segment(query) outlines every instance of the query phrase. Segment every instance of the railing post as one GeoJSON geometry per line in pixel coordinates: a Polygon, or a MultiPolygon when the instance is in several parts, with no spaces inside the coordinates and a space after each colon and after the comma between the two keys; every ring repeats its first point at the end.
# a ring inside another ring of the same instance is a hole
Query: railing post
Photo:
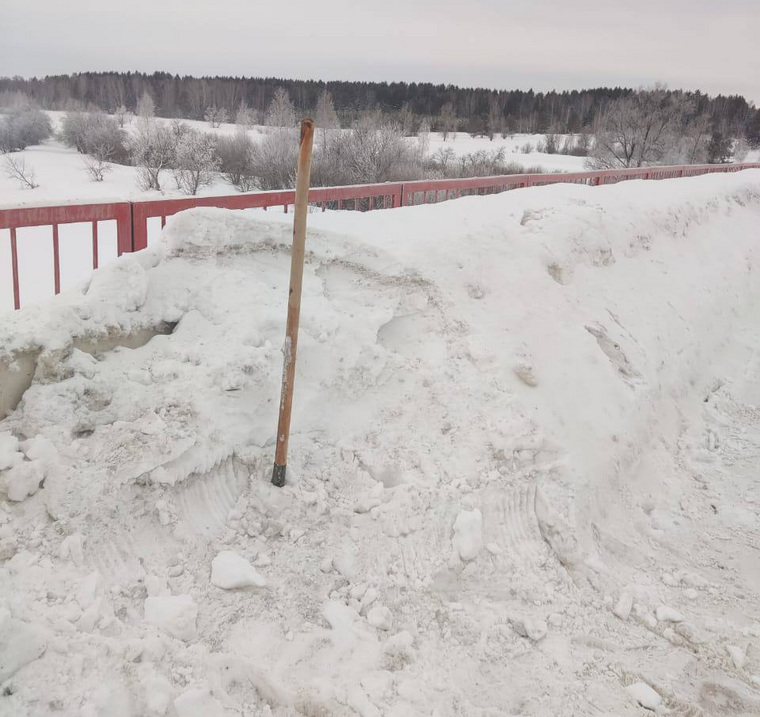
{"type": "Polygon", "coordinates": [[[98,223],[96,219],[92,223],[92,256],[93,268],[94,270],[98,268],[99,257],[98,250],[99,252],[98,241],[98,223]]]}
{"type": "Polygon", "coordinates": [[[60,258],[59,243],[58,224],[53,224],[53,253],[54,285],[54,292],[56,295],[60,293],[60,258]]]}
{"type": "Polygon", "coordinates": [[[117,219],[117,255],[131,252],[135,250],[135,233],[134,218],[135,208],[133,203],[129,202],[120,207],[117,219]]]}
{"type": "Polygon", "coordinates": [[[14,307],[16,310],[20,309],[20,297],[19,274],[18,260],[17,243],[16,228],[11,226],[10,231],[11,254],[13,291],[14,301],[14,307]]]}

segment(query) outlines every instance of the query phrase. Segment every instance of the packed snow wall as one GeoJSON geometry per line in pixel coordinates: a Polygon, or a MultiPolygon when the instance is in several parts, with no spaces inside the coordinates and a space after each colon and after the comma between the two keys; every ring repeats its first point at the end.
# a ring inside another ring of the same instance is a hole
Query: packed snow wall
{"type": "MultiPolygon", "coordinates": [[[[562,185],[385,212],[313,214],[310,218],[288,486],[281,492],[267,484],[273,456],[289,263],[287,216],[265,221],[244,212],[198,208],[169,219],[161,244],[96,272],[91,281],[49,303],[6,315],[0,327],[0,361],[11,370],[19,357],[33,361],[34,379],[0,424],[0,490],[4,492],[0,597],[15,631],[33,630],[38,648],[12,663],[14,709],[48,697],[72,714],[118,702],[127,714],[192,714],[182,709],[251,709],[310,714],[456,714],[480,714],[486,703],[521,714],[564,714],[598,683],[596,702],[615,714],[636,714],[644,683],[672,708],[708,709],[711,693],[697,668],[664,685],[674,650],[702,645],[674,606],[658,613],[664,590],[707,590],[722,577],[712,558],[690,571],[691,546],[707,542],[702,514],[718,513],[695,477],[720,469],[725,406],[758,398],[760,342],[754,335],[760,313],[760,171],[596,188],[562,185]],[[578,666],[603,640],[636,645],[637,629],[668,650],[647,676],[635,656],[617,657],[625,669],[578,666]],[[71,651],[94,668],[58,683],[71,651]],[[220,553],[229,572],[215,580],[211,564],[220,553]],[[235,680],[219,676],[223,661],[234,663],[235,680]],[[67,651],[54,648],[69,633],[77,636],[67,651]],[[477,674],[489,674],[480,704],[477,674]],[[674,585],[647,582],[663,571],[674,585]],[[557,681],[557,665],[572,675],[557,681]]],[[[758,586],[742,572],[755,553],[738,551],[737,588],[749,602],[758,586]]],[[[751,679],[724,688],[752,713],[751,679]]]]}

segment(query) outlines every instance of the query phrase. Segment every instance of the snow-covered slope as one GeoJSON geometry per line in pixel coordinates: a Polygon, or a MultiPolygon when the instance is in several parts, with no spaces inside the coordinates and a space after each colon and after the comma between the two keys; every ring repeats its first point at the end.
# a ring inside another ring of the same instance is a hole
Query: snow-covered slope
{"type": "Polygon", "coordinates": [[[0,380],[25,388],[24,367],[37,369],[19,404],[0,424],[0,484],[8,499],[0,505],[0,714],[147,715],[640,715],[644,704],[679,716],[760,713],[760,593],[757,462],[760,457],[760,244],[760,171],[604,187],[556,186],[384,212],[315,214],[310,223],[288,485],[280,490],[270,486],[289,262],[288,217],[196,209],[170,218],[161,244],[96,272],[89,284],[10,316],[0,326],[0,380]]]}

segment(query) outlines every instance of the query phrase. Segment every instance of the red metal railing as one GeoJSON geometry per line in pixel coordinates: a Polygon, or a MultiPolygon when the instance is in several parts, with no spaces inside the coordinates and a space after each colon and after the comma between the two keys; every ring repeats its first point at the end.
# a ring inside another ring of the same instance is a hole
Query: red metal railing
{"type": "MultiPolygon", "coordinates": [[[[10,229],[11,261],[14,308],[20,308],[20,286],[16,229],[39,226],[52,226],[52,241],[54,288],[56,294],[60,292],[60,255],[58,237],[59,224],[91,223],[93,269],[98,268],[98,222],[115,220],[117,228],[117,254],[138,251],[148,246],[148,219],[159,218],[163,228],[167,217],[189,208],[206,206],[233,209],[263,208],[283,206],[285,213],[295,200],[294,189],[225,196],[194,197],[178,199],[0,209],[0,229],[10,229]]],[[[350,209],[364,211],[442,201],[467,195],[496,193],[513,189],[561,183],[577,183],[596,186],[632,179],[663,179],[731,172],[760,167],[760,163],[742,164],[666,166],[570,173],[527,174],[360,185],[311,189],[309,195],[309,202],[324,209],[350,209]]]]}

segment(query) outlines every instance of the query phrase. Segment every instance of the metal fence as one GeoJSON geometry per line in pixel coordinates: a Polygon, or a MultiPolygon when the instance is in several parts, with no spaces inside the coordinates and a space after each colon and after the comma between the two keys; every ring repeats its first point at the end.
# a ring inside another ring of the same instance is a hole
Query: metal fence
{"type": "MultiPolygon", "coordinates": [[[[282,207],[286,213],[295,200],[295,190],[282,190],[223,196],[193,197],[177,199],[62,205],[0,209],[0,230],[10,229],[10,253],[14,308],[19,310],[21,302],[17,230],[29,227],[52,226],[53,287],[56,294],[61,290],[59,225],[83,223],[91,225],[92,251],[92,269],[98,268],[98,222],[115,221],[117,254],[138,251],[147,247],[149,219],[160,220],[160,226],[164,227],[167,217],[193,207],[215,207],[231,209],[282,207]]],[[[633,179],[664,179],[733,172],[760,167],[760,163],[668,166],[570,173],[526,174],[346,186],[310,189],[309,203],[325,209],[365,211],[439,202],[464,196],[490,194],[526,187],[563,183],[573,183],[597,186],[633,179]]]]}

